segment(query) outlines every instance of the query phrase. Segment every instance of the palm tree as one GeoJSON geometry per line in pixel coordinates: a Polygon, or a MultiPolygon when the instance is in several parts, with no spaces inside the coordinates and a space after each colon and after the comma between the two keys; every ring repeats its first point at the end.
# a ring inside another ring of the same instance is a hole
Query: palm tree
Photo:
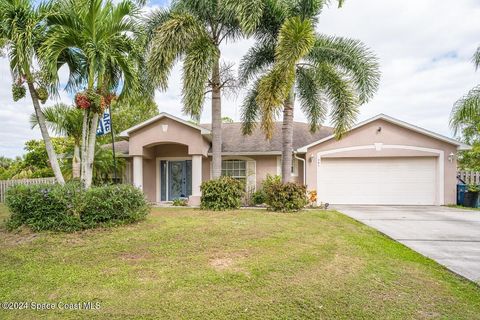
{"type": "Polygon", "coordinates": [[[48,7],[41,5],[35,8],[29,0],[0,0],[0,46],[6,48],[10,64],[10,68],[13,80],[13,87],[14,101],[24,97],[26,91],[22,84],[26,82],[34,108],[37,120],[45,145],[51,167],[58,183],[63,184],[64,180],[57,157],[56,153],[54,149],[46,126],[45,119],[40,106],[40,100],[46,100],[48,95],[41,76],[34,69],[35,62],[38,62],[38,49],[45,31],[45,26],[44,22],[49,13],[48,7]]]}
{"type": "MultiPolygon", "coordinates": [[[[42,109],[47,122],[47,126],[56,134],[66,136],[72,138],[74,142],[74,150],[72,160],[72,178],[80,178],[80,146],[82,135],[82,120],[83,116],[82,111],[74,107],[71,107],[61,103],[42,109]]],[[[30,122],[34,128],[38,123],[36,116],[33,113],[30,118],[30,122]]]]}
{"type": "MultiPolygon", "coordinates": [[[[450,119],[450,125],[453,130],[455,135],[461,134],[466,143],[480,140],[480,85],[478,85],[472,89],[463,97],[458,100],[453,107],[450,119]]],[[[478,47],[472,59],[476,69],[480,68],[480,47],[478,47]]]]}
{"type": "Polygon", "coordinates": [[[316,21],[325,1],[298,0],[293,2],[287,1],[275,1],[267,2],[261,22],[255,33],[256,43],[242,59],[240,70],[240,80],[243,85],[252,80],[253,84],[242,105],[243,134],[251,134],[259,121],[261,128],[269,140],[272,136],[276,117],[283,111],[282,140],[282,179],[284,183],[291,180],[294,102],[298,96],[301,109],[308,119],[311,131],[316,131],[329,115],[334,126],[335,133],[338,139],[351,127],[358,113],[358,107],[369,100],[377,90],[380,74],[376,57],[359,41],[337,37],[331,37],[315,32],[316,21]]]}
{"type": "Polygon", "coordinates": [[[115,4],[110,0],[60,0],[56,5],[56,14],[49,17],[47,23],[49,27],[46,40],[41,47],[41,53],[43,60],[48,62],[48,71],[54,83],[58,84],[57,66],[67,63],[70,68],[70,80],[66,87],[72,91],[86,89],[75,97],[89,100],[88,105],[82,104],[86,109],[83,116],[81,152],[81,180],[86,189],[91,186],[93,174],[93,165],[96,141],[96,132],[99,116],[102,113],[109,96],[121,90],[120,98],[135,93],[138,86],[138,80],[137,71],[140,51],[137,46],[137,39],[140,32],[137,17],[140,10],[135,3],[129,0],[124,0],[115,4]]]}
{"type": "Polygon", "coordinates": [[[235,86],[234,80],[228,76],[228,66],[222,66],[220,60],[221,56],[220,45],[228,41],[232,42],[254,30],[261,16],[264,0],[175,0],[169,10],[159,10],[154,12],[147,21],[149,38],[148,55],[148,69],[154,81],[155,86],[163,90],[167,90],[168,78],[172,67],[178,60],[183,59],[183,88],[182,92],[183,112],[198,120],[202,111],[205,94],[211,92],[212,124],[212,178],[218,178],[221,174],[222,125],[221,102],[222,91],[235,86]]]}

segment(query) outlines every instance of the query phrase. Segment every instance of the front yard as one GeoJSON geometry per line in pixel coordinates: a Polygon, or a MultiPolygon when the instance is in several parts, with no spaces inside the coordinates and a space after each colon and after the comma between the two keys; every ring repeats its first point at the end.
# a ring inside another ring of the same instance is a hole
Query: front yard
{"type": "MultiPolygon", "coordinates": [[[[480,319],[480,287],[458,277],[432,261],[383,236],[372,229],[333,211],[310,211],[294,214],[269,213],[265,211],[204,212],[190,209],[154,209],[146,221],[134,225],[102,230],[91,230],[74,234],[48,233],[33,234],[26,230],[8,234],[0,222],[0,302],[72,303],[83,302],[100,302],[99,310],[0,310],[0,319],[77,318],[100,319],[146,319],[159,318],[206,319],[242,318],[246,319],[339,318],[424,319],[435,318],[480,319]]],[[[8,215],[6,208],[0,205],[0,221],[8,215]]]]}

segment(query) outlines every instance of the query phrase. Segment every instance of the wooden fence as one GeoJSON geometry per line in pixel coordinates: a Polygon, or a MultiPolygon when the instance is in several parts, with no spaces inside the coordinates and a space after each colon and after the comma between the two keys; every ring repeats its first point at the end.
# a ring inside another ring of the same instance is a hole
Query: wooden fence
{"type": "Polygon", "coordinates": [[[38,184],[51,184],[55,183],[56,179],[53,177],[49,177],[47,178],[23,179],[13,180],[0,180],[0,203],[3,203],[5,200],[5,194],[7,189],[12,186],[21,184],[25,185],[38,184]]]}
{"type": "Polygon", "coordinates": [[[463,181],[468,184],[475,184],[480,185],[480,172],[472,172],[460,171],[458,172],[457,173],[457,178],[463,181]]]}

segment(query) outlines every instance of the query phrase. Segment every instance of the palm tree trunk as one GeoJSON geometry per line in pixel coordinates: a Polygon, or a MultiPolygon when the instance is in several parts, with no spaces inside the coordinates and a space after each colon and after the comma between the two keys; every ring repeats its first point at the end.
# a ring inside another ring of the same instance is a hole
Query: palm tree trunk
{"type": "Polygon", "coordinates": [[[75,142],[74,147],[74,151],[72,161],[72,176],[75,180],[76,179],[80,178],[80,153],[80,146],[78,142],[75,142]]]}
{"type": "Polygon", "coordinates": [[[217,57],[212,73],[212,175],[213,179],[219,178],[221,175],[221,163],[222,159],[221,155],[222,145],[222,125],[221,102],[220,73],[219,59],[217,57]]]}
{"type": "Polygon", "coordinates": [[[292,156],[293,148],[293,133],[294,99],[294,95],[292,91],[288,98],[284,102],[283,114],[282,135],[282,183],[286,183],[291,181],[292,156]]]}
{"type": "Polygon", "coordinates": [[[93,175],[93,166],[95,146],[96,136],[96,131],[99,117],[98,113],[94,113],[89,110],[85,111],[83,123],[82,136],[81,173],[81,179],[83,186],[87,189],[91,187],[93,175]]]}
{"type": "Polygon", "coordinates": [[[41,109],[36,91],[35,90],[33,82],[29,80],[27,83],[32,101],[39,126],[45,145],[50,164],[53,171],[56,179],[58,183],[63,184],[65,183],[60,167],[57,156],[52,143],[46,126],[46,122],[45,117],[41,109]]]}
{"type": "Polygon", "coordinates": [[[96,133],[98,124],[99,114],[95,112],[92,116],[89,135],[88,144],[88,148],[87,153],[88,151],[87,166],[87,173],[86,188],[90,188],[91,184],[92,184],[93,174],[93,165],[95,152],[96,138],[96,133]]]}
{"type": "Polygon", "coordinates": [[[87,131],[88,133],[89,111],[90,110],[86,110],[85,112],[84,110],[82,129],[82,133],[81,154],[81,162],[80,166],[81,168],[80,179],[84,187],[86,186],[86,171],[87,160],[88,136],[87,131]]]}

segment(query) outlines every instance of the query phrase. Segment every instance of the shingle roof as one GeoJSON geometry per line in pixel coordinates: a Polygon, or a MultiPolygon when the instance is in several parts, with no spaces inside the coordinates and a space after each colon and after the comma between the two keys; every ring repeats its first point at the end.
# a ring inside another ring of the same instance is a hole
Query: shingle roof
{"type": "MultiPolygon", "coordinates": [[[[222,152],[281,152],[282,148],[282,122],[276,122],[273,136],[270,141],[265,139],[265,135],[258,126],[251,135],[243,136],[241,129],[241,123],[223,123],[222,128],[222,152]]],[[[313,134],[311,133],[309,124],[300,122],[294,122],[293,143],[293,150],[314,142],[332,134],[333,130],[332,128],[323,126],[313,134]]],[[[210,129],[211,124],[204,124],[200,126],[210,129]]]]}
{"type": "MultiPolygon", "coordinates": [[[[274,133],[271,140],[266,140],[265,136],[260,128],[256,128],[251,135],[243,136],[241,129],[241,123],[222,123],[222,152],[235,153],[279,152],[280,153],[282,149],[282,123],[278,121],[275,125],[274,133]]],[[[312,134],[308,123],[294,122],[293,143],[293,149],[295,150],[299,148],[312,143],[328,136],[332,134],[333,128],[324,126],[312,134]]],[[[128,155],[129,149],[128,141],[116,141],[115,146],[116,152],[126,155],[128,155]]],[[[211,128],[211,124],[201,124],[202,127],[209,129],[211,128]]],[[[110,147],[110,143],[106,146],[110,147]]]]}
{"type": "MultiPolygon", "coordinates": [[[[115,141],[115,152],[119,154],[126,155],[130,154],[129,153],[129,142],[124,140],[120,140],[122,141],[115,141]]],[[[102,145],[102,147],[110,149],[111,147],[111,143],[107,144],[102,145]]]]}

